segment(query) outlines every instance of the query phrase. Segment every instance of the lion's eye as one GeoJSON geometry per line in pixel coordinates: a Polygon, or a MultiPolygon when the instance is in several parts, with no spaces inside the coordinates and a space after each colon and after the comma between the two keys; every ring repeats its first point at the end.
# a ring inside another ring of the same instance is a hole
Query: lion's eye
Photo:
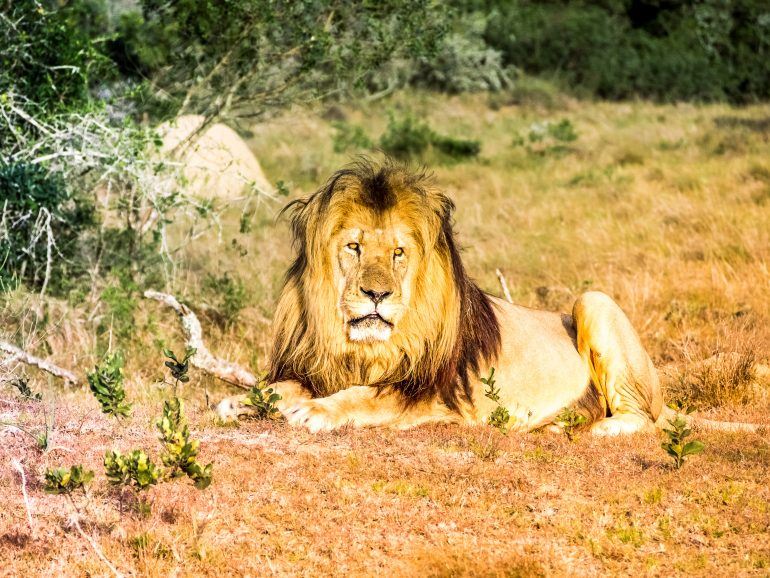
{"type": "Polygon", "coordinates": [[[346,245],[348,249],[349,249],[355,252],[359,252],[360,250],[360,245],[357,243],[351,242],[346,245]]]}
{"type": "Polygon", "coordinates": [[[404,249],[399,247],[394,250],[394,256],[397,257],[404,255],[404,249]]]}

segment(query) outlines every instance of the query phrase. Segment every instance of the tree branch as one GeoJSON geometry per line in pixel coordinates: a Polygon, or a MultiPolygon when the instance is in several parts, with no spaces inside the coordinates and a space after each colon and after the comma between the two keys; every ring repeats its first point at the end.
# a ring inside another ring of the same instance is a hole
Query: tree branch
{"type": "Polygon", "coordinates": [[[170,307],[180,316],[188,347],[194,348],[196,352],[191,359],[192,364],[206,373],[237,387],[247,389],[256,386],[259,380],[255,375],[235,363],[213,356],[204,343],[201,326],[197,317],[190,308],[180,302],[172,295],[150,290],[144,292],[144,297],[156,300],[170,307]]]}
{"type": "Polygon", "coordinates": [[[17,359],[25,364],[34,366],[44,371],[62,379],[66,382],[72,385],[81,385],[81,380],[72,372],[62,368],[46,360],[37,357],[7,342],[0,341],[0,351],[6,353],[13,359],[17,359]]]}

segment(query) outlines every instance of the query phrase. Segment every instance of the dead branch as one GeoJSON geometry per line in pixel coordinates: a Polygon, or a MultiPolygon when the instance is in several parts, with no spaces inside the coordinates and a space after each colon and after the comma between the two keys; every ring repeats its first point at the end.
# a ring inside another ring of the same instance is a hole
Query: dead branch
{"type": "Polygon", "coordinates": [[[504,295],[506,299],[509,303],[513,303],[512,297],[508,288],[506,280],[500,269],[498,267],[495,271],[501,285],[504,295]]]}
{"type": "Polygon", "coordinates": [[[82,382],[74,373],[58,366],[46,360],[37,357],[7,342],[0,341],[0,351],[8,354],[11,358],[36,367],[44,371],[62,379],[66,382],[73,385],[78,385],[82,382]]]}
{"type": "Polygon", "coordinates": [[[204,344],[201,325],[197,317],[190,308],[180,302],[172,295],[150,290],[144,292],[144,298],[156,300],[172,308],[179,315],[186,338],[186,345],[197,350],[191,360],[192,364],[206,373],[237,387],[247,389],[256,386],[259,380],[254,374],[236,364],[220,358],[213,356],[204,344]]]}
{"type": "Polygon", "coordinates": [[[20,476],[21,480],[22,494],[27,516],[28,523],[30,528],[30,535],[34,541],[36,534],[31,511],[31,507],[26,486],[26,475],[22,466],[18,460],[14,459],[12,462],[13,467],[17,470],[20,476]]]}

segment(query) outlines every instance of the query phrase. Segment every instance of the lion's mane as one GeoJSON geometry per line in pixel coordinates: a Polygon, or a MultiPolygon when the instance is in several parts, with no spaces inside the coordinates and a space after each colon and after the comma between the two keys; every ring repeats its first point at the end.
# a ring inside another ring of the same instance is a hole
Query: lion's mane
{"type": "Polygon", "coordinates": [[[500,349],[500,330],[490,299],[467,275],[459,255],[452,224],[453,202],[435,187],[432,177],[391,161],[379,165],[367,159],[363,159],[338,171],[315,193],[304,199],[293,201],[283,211],[291,215],[295,258],[286,275],[274,322],[274,338],[270,362],[269,381],[297,380],[315,396],[326,396],[353,385],[391,386],[402,392],[405,405],[438,397],[450,408],[456,409],[460,400],[471,401],[471,380],[483,361],[491,361],[500,349]],[[339,314],[328,245],[330,239],[346,217],[356,211],[395,212],[410,225],[421,247],[418,273],[413,287],[410,306],[388,342],[374,343],[348,342],[339,314]]]}

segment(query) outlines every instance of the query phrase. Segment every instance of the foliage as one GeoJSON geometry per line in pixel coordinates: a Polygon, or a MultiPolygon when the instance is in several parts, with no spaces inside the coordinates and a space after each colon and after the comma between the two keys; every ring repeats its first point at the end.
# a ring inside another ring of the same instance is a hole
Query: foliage
{"type": "Polygon", "coordinates": [[[186,347],[184,357],[180,361],[171,349],[164,349],[163,353],[169,359],[163,363],[170,371],[174,379],[178,382],[187,383],[190,379],[188,374],[190,365],[190,360],[196,352],[196,349],[191,347],[186,347]]]}
{"type": "Polygon", "coordinates": [[[150,486],[158,483],[161,473],[145,452],[141,450],[135,450],[125,455],[118,451],[111,450],[106,452],[104,459],[105,474],[109,482],[114,485],[132,485],[139,490],[145,490],[150,486]]]}
{"type": "Polygon", "coordinates": [[[587,420],[586,416],[569,407],[566,407],[557,415],[555,423],[557,425],[563,430],[569,441],[573,441],[577,437],[576,430],[588,421],[587,420]]]}
{"type": "Polygon", "coordinates": [[[233,0],[229,2],[141,0],[141,14],[124,15],[118,30],[125,72],[152,79],[144,87],[143,97],[154,102],[159,114],[198,112],[208,117],[232,115],[258,115],[289,103],[363,86],[385,62],[398,57],[412,57],[433,52],[446,29],[444,12],[431,0],[391,0],[381,3],[317,0],[294,2],[290,0],[233,0]]]}
{"type": "Polygon", "coordinates": [[[499,403],[500,399],[499,395],[500,389],[495,387],[496,380],[494,379],[495,369],[491,368],[489,376],[485,378],[481,378],[481,382],[485,385],[485,396],[497,404],[496,408],[492,411],[488,418],[488,423],[502,433],[507,434],[509,425],[510,417],[508,410],[499,403]]]}
{"type": "Polygon", "coordinates": [[[223,275],[219,276],[208,274],[204,282],[204,288],[208,290],[214,297],[212,304],[220,316],[221,324],[226,328],[231,326],[238,322],[241,311],[245,308],[248,298],[248,294],[245,286],[242,280],[225,272],[223,275]]]}
{"type": "Polygon", "coordinates": [[[70,468],[48,468],[44,475],[44,491],[51,494],[72,494],[75,490],[83,489],[94,478],[94,472],[89,470],[85,470],[82,465],[74,465],[70,468]]]}
{"type": "Polygon", "coordinates": [[[258,419],[275,419],[280,417],[280,413],[275,404],[283,398],[271,388],[264,386],[264,382],[260,382],[257,386],[251,388],[244,401],[244,405],[251,407],[253,410],[250,415],[258,419]]]}
{"type": "Polygon", "coordinates": [[[410,113],[399,119],[390,114],[389,122],[386,130],[380,138],[380,147],[389,154],[398,158],[406,159],[423,155],[431,146],[451,159],[456,160],[477,156],[481,149],[481,144],[477,141],[458,139],[438,134],[432,130],[428,124],[417,119],[410,113]]]}
{"type": "MultiPolygon", "coordinates": [[[[102,79],[110,67],[108,60],[100,54],[87,29],[80,25],[82,21],[84,2],[70,2],[59,8],[52,2],[37,0],[14,0],[0,5],[0,96],[14,94],[23,95],[28,102],[49,114],[54,114],[74,109],[79,110],[90,102],[89,88],[93,79],[102,79]]],[[[0,130],[0,149],[4,144],[4,139],[11,136],[0,130]]]]}
{"type": "Polygon", "coordinates": [[[513,87],[511,75],[502,62],[502,55],[500,51],[487,45],[482,35],[488,24],[488,16],[479,12],[475,12],[455,19],[452,31],[442,38],[434,54],[417,58],[413,76],[409,80],[410,84],[434,89],[449,93],[456,93],[486,91],[498,91],[513,87]]]}
{"type": "Polygon", "coordinates": [[[528,73],[555,76],[575,90],[604,98],[619,99],[641,96],[668,101],[684,99],[707,100],[727,99],[736,102],[766,98],[770,93],[770,78],[763,73],[770,50],[770,12],[763,0],[660,2],[630,0],[622,2],[577,3],[560,0],[549,2],[492,0],[482,3],[491,13],[484,35],[489,45],[504,54],[504,64],[518,66],[528,73]]]}
{"type": "Polygon", "coordinates": [[[163,464],[170,469],[168,476],[174,478],[186,475],[193,481],[196,488],[205,490],[212,482],[212,464],[203,466],[196,460],[200,444],[199,440],[190,440],[189,428],[184,413],[184,404],[179,398],[175,397],[170,400],[164,402],[163,414],[156,424],[160,434],[160,440],[164,448],[164,452],[161,457],[163,464]]]}
{"type": "Polygon", "coordinates": [[[123,371],[124,359],[121,352],[117,351],[107,354],[100,364],[95,367],[94,371],[86,374],[90,389],[101,406],[103,413],[117,418],[128,417],[131,411],[131,404],[125,402],[124,377],[123,371]]]}
{"type": "Polygon", "coordinates": [[[676,412],[674,419],[668,420],[669,428],[664,428],[663,431],[666,437],[661,446],[674,461],[675,468],[679,469],[688,458],[690,456],[702,453],[706,447],[700,440],[684,441],[692,434],[692,430],[688,428],[688,424],[687,420],[681,412],[688,414],[692,412],[692,408],[684,407],[674,408],[676,412]]]}
{"type": "Polygon", "coordinates": [[[373,143],[361,126],[355,125],[340,121],[332,123],[335,130],[333,137],[333,146],[335,152],[340,153],[351,150],[358,151],[370,149],[373,147],[373,143]]]}
{"type": "Polygon", "coordinates": [[[59,174],[49,172],[43,165],[24,162],[7,163],[0,157],[0,271],[0,276],[6,278],[15,277],[44,292],[51,279],[59,287],[61,280],[78,271],[75,260],[81,249],[79,242],[81,235],[95,226],[96,219],[93,201],[84,195],[73,193],[59,174]]]}

